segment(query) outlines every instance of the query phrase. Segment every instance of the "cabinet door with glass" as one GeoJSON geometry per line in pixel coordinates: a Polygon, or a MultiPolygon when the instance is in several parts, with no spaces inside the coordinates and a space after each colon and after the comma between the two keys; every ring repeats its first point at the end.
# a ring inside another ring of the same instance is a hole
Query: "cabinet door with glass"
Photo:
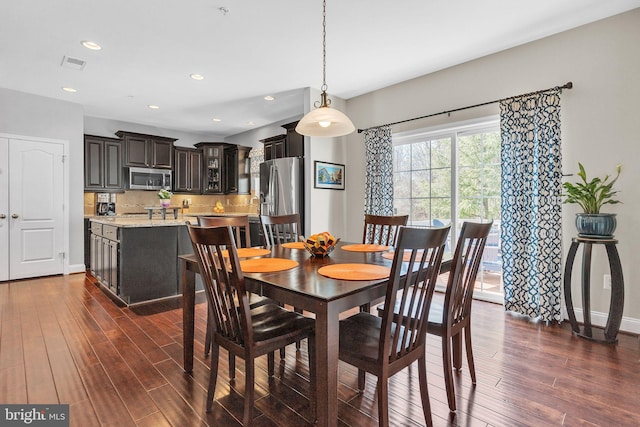
{"type": "Polygon", "coordinates": [[[223,163],[224,145],[218,144],[198,143],[195,147],[203,147],[204,165],[204,172],[203,177],[204,183],[202,191],[206,194],[223,194],[224,190],[223,185],[223,163]]]}

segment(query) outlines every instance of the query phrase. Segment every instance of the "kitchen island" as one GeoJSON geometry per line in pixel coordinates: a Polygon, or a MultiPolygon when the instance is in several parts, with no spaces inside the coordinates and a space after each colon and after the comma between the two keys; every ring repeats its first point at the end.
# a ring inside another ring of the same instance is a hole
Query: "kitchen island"
{"type": "Polygon", "coordinates": [[[90,256],[90,271],[98,280],[102,288],[118,301],[130,305],[180,295],[178,255],[192,253],[191,243],[186,230],[185,219],[166,220],[142,218],[96,217],[91,219],[90,256]]]}
{"type": "MultiPolygon", "coordinates": [[[[147,215],[129,216],[101,216],[89,218],[90,224],[89,250],[90,254],[90,273],[97,278],[101,288],[118,303],[126,305],[134,305],[160,299],[181,296],[181,274],[178,256],[193,253],[190,239],[185,224],[187,220],[196,225],[198,216],[221,215],[207,213],[195,214],[163,219],[155,215],[151,220],[147,215]]],[[[258,215],[250,214],[252,225],[259,225],[258,215]]],[[[251,231],[254,242],[253,236],[258,227],[251,231]]],[[[236,213],[223,215],[243,215],[236,213]]]]}

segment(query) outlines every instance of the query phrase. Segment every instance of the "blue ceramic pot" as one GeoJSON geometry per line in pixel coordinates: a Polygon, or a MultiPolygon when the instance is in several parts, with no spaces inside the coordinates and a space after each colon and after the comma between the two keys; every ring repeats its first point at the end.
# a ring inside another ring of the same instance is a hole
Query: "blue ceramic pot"
{"type": "Polygon", "coordinates": [[[605,213],[597,214],[590,214],[580,213],[576,215],[576,225],[579,237],[598,238],[612,238],[617,224],[616,218],[616,214],[609,214],[605,213]]]}

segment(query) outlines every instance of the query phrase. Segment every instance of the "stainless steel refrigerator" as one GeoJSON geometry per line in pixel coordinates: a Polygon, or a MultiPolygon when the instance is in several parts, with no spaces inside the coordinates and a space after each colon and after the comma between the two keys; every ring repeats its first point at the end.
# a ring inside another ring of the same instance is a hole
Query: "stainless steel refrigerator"
{"type": "Polygon", "coordinates": [[[304,159],[291,157],[268,160],[260,164],[260,211],[262,215],[283,215],[297,213],[300,215],[300,219],[302,230],[302,235],[304,232],[304,159]]]}

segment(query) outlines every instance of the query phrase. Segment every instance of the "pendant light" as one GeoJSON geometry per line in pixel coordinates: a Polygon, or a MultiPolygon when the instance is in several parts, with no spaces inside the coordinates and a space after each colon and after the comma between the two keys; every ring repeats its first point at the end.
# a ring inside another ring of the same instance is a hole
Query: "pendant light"
{"type": "Polygon", "coordinates": [[[315,109],[311,111],[300,120],[295,129],[300,134],[309,136],[326,137],[334,137],[343,136],[354,132],[355,126],[345,114],[333,108],[330,108],[331,100],[327,98],[326,69],[326,0],[323,0],[323,83],[321,87],[321,100],[314,103],[315,109]]]}

